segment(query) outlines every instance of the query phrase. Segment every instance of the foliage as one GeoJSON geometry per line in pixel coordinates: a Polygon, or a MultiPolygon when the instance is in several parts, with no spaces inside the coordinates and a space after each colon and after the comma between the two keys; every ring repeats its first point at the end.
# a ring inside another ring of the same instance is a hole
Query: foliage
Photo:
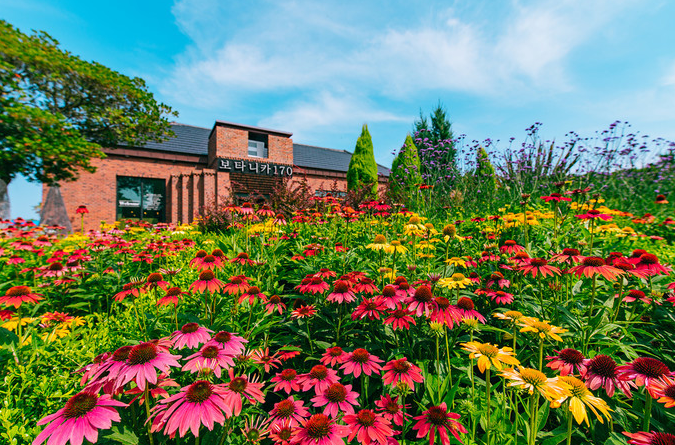
{"type": "Polygon", "coordinates": [[[378,175],[377,164],[374,157],[374,151],[371,137],[366,123],[362,128],[361,134],[357,140],[354,152],[352,155],[347,173],[347,184],[348,190],[355,190],[360,188],[364,185],[370,185],[373,196],[377,193],[378,179],[378,175]]]}
{"type": "Polygon", "coordinates": [[[445,193],[450,192],[458,179],[457,158],[457,153],[451,124],[448,118],[447,113],[440,101],[432,111],[428,120],[421,111],[420,118],[414,122],[414,141],[419,153],[422,178],[426,184],[431,185],[445,193]]]}
{"type": "Polygon", "coordinates": [[[138,144],[150,140],[161,140],[171,134],[167,115],[175,115],[168,106],[156,102],[142,79],[127,77],[95,62],[88,62],[60,48],[57,41],[42,31],[28,36],[5,21],[0,21],[0,77],[2,88],[0,99],[0,179],[8,183],[17,174],[23,174],[30,180],[52,184],[76,178],[80,170],[94,171],[90,159],[104,157],[101,147],[114,147],[120,144],[138,144]]]}
{"type": "Polygon", "coordinates": [[[307,177],[303,175],[298,175],[292,179],[285,177],[274,187],[270,200],[270,204],[273,209],[289,218],[295,213],[301,211],[308,209],[312,206],[312,197],[314,196],[311,189],[308,184],[307,177]]]}
{"type": "MultiPolygon", "coordinates": [[[[420,185],[422,182],[420,162],[416,147],[410,135],[408,134],[402,147],[393,161],[389,178],[390,186],[393,194],[399,197],[399,201],[404,201],[404,198],[408,201],[414,200],[420,185]]],[[[409,208],[411,206],[407,203],[409,208]]]]}

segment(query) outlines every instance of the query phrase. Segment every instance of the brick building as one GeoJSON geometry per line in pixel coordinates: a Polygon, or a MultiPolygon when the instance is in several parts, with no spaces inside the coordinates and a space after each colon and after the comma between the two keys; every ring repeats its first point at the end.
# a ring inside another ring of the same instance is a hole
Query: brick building
{"type": "MultiPolygon", "coordinates": [[[[181,124],[171,124],[176,137],[161,143],[149,143],[141,147],[122,146],[112,149],[103,149],[108,157],[92,161],[97,168],[95,173],[82,173],[77,181],[60,184],[59,191],[64,203],[57,208],[64,208],[72,225],[78,227],[79,216],[75,212],[78,206],[86,205],[90,213],[86,219],[88,229],[98,227],[100,221],[110,222],[125,219],[142,219],[152,222],[180,223],[191,222],[200,214],[205,206],[217,205],[230,198],[231,193],[240,198],[256,192],[264,196],[271,193],[275,185],[285,177],[293,181],[305,178],[315,194],[322,195],[335,186],[342,191],[346,191],[346,174],[351,157],[351,152],[292,143],[292,133],[221,121],[216,121],[212,129],[181,124]]],[[[57,195],[43,186],[43,207],[57,195]]],[[[380,183],[384,183],[390,170],[378,165],[380,183]]]]}

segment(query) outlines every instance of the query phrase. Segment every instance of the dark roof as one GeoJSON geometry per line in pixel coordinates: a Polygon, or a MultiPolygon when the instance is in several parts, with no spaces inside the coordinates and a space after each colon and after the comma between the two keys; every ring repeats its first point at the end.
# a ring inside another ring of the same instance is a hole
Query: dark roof
{"type": "MultiPolygon", "coordinates": [[[[142,148],[153,150],[204,156],[208,155],[208,140],[212,129],[177,123],[172,123],[171,127],[176,136],[161,143],[153,142],[146,143],[142,148]]],[[[293,150],[294,164],[299,167],[346,172],[348,169],[352,153],[347,151],[300,144],[293,144],[293,150]]],[[[389,176],[390,169],[378,164],[378,174],[389,176]]],[[[216,121],[225,124],[236,125],[220,121],[216,121]]],[[[240,126],[244,128],[256,128],[248,126],[240,126]]]]}
{"type": "MultiPolygon", "coordinates": [[[[293,144],[293,148],[294,164],[300,167],[347,172],[350,163],[352,154],[348,151],[300,144],[293,144]]],[[[390,171],[389,169],[378,164],[378,174],[388,176],[390,171]]]]}

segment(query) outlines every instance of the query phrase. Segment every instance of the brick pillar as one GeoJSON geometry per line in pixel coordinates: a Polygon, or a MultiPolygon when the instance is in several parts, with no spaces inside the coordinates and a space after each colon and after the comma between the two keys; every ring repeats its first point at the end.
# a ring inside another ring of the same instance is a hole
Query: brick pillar
{"type": "Polygon", "coordinates": [[[201,173],[191,173],[192,193],[193,209],[190,222],[191,222],[201,214],[201,207],[203,198],[200,191],[201,173]]]}
{"type": "Polygon", "coordinates": [[[203,172],[203,185],[202,189],[203,193],[203,206],[208,208],[215,207],[219,204],[216,199],[216,189],[215,172],[203,172]]]}

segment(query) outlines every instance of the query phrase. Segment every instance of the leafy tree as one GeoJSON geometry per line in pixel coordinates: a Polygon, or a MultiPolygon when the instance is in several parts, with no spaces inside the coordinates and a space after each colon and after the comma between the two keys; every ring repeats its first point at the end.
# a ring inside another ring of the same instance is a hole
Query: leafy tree
{"type": "Polygon", "coordinates": [[[420,162],[417,149],[410,134],[408,134],[402,147],[392,163],[392,167],[389,179],[392,191],[404,199],[408,198],[417,191],[420,183],[422,182],[420,162]]]}
{"type": "Polygon", "coordinates": [[[347,182],[348,190],[355,190],[363,187],[370,186],[373,194],[377,194],[378,180],[378,174],[377,165],[374,156],[374,151],[371,137],[366,123],[362,128],[362,132],[357,140],[354,152],[351,158],[347,174],[347,182]]]}
{"type": "Polygon", "coordinates": [[[130,78],[96,62],[88,62],[60,48],[57,41],[44,32],[35,32],[31,35],[25,34],[7,22],[0,20],[0,150],[0,217],[9,217],[8,195],[1,193],[17,174],[22,174],[29,180],[54,185],[60,182],[76,179],[80,172],[96,170],[90,160],[105,157],[101,147],[114,147],[121,144],[138,145],[151,140],[160,141],[171,135],[168,115],[178,116],[166,105],[156,102],[142,79],[130,78]]]}

